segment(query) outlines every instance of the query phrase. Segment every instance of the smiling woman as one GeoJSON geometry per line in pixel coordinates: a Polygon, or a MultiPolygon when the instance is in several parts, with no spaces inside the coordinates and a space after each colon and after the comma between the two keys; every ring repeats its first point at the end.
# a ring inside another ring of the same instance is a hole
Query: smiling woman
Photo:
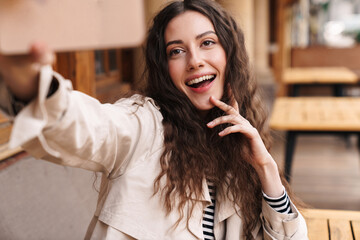
{"type": "Polygon", "coordinates": [[[187,11],[170,20],[165,32],[166,51],[168,56],[168,67],[170,76],[175,86],[187,96],[197,110],[202,111],[204,114],[214,106],[209,101],[209,97],[213,96],[219,99],[223,96],[226,59],[225,51],[220,43],[211,21],[201,13],[194,11],[187,11]]]}
{"type": "Polygon", "coordinates": [[[1,102],[1,106],[10,113],[14,103],[26,96],[26,106],[16,115],[11,142],[14,145],[21,145],[33,156],[59,164],[77,167],[103,173],[97,209],[88,229],[85,239],[285,239],[301,240],[307,238],[306,225],[303,218],[291,200],[291,194],[284,179],[280,176],[277,165],[268,151],[268,133],[264,126],[265,118],[250,71],[243,34],[232,17],[213,0],[173,1],[157,14],[149,30],[146,42],[146,89],[128,98],[121,99],[114,104],[102,104],[87,95],[71,90],[71,84],[47,65],[42,56],[52,52],[39,45],[31,50],[34,57],[28,56],[18,65],[10,58],[0,56],[0,72],[9,89],[7,101],[1,102]],[[23,85],[32,85],[28,92],[17,92],[14,87],[23,85]],[[21,75],[16,75],[8,69],[14,69],[21,75]],[[34,65],[45,65],[40,68],[33,68],[34,65]],[[30,101],[27,96],[34,96],[30,101]]]}

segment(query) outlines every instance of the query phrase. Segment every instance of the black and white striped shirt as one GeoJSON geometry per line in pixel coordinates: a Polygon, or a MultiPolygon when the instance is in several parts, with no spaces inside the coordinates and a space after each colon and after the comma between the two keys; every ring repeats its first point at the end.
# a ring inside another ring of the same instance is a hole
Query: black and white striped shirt
{"type": "MultiPolygon", "coordinates": [[[[214,232],[214,220],[216,200],[215,199],[216,193],[216,189],[214,185],[210,182],[208,182],[208,186],[211,199],[211,204],[205,208],[204,212],[203,223],[202,222],[203,230],[204,240],[213,240],[215,239],[214,232]]],[[[273,198],[268,196],[264,193],[263,192],[263,196],[266,202],[275,210],[280,213],[284,213],[287,214],[292,213],[290,205],[290,200],[284,188],[284,192],[283,195],[278,198],[273,198]]]]}
{"type": "Polygon", "coordinates": [[[277,198],[273,198],[268,196],[264,193],[263,192],[263,196],[266,202],[275,210],[280,213],[290,214],[292,211],[290,205],[290,200],[284,188],[284,192],[283,195],[277,198]]]}
{"type": "Polygon", "coordinates": [[[205,208],[204,213],[203,222],[202,224],[203,228],[204,240],[211,240],[215,239],[214,234],[214,221],[215,209],[215,205],[216,199],[215,201],[216,193],[216,189],[212,182],[208,182],[208,186],[211,200],[211,204],[205,208]]]}

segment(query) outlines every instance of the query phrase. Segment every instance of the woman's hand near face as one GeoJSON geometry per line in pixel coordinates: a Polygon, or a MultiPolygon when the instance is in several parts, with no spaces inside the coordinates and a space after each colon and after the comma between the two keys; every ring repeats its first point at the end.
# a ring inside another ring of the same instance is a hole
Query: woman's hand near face
{"type": "Polygon", "coordinates": [[[0,74],[12,93],[20,100],[25,101],[29,101],[36,97],[38,91],[39,77],[40,67],[46,65],[54,63],[54,53],[44,44],[40,43],[36,43],[31,46],[30,53],[27,55],[5,56],[0,54],[0,74]]]}
{"type": "Polygon", "coordinates": [[[231,106],[210,96],[210,103],[224,111],[227,115],[215,119],[207,124],[208,128],[212,128],[219,125],[228,123],[232,125],[219,132],[219,136],[223,137],[233,133],[242,133],[248,138],[250,145],[252,157],[250,163],[254,168],[258,174],[262,183],[263,190],[268,196],[275,197],[281,196],[283,193],[283,187],[280,178],[277,166],[271,155],[267,150],[256,128],[255,128],[243,117],[239,113],[239,108],[237,102],[233,101],[233,106],[231,106]]]}

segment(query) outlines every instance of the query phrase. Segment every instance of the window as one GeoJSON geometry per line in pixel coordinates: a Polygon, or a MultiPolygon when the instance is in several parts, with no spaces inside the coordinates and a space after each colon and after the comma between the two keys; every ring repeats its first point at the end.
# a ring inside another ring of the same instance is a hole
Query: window
{"type": "Polygon", "coordinates": [[[96,91],[96,97],[102,102],[113,102],[117,100],[122,95],[131,90],[134,81],[133,72],[133,49],[110,49],[106,50],[96,50],[94,55],[95,57],[96,91]]]}

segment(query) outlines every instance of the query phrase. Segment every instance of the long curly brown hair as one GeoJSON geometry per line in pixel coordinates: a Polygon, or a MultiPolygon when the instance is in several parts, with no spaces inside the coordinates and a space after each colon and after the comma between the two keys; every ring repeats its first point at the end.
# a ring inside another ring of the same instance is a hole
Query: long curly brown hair
{"type": "MultiPolygon", "coordinates": [[[[248,161],[251,157],[248,141],[244,135],[239,133],[229,135],[223,138],[218,137],[218,132],[226,128],[226,124],[211,130],[207,128],[206,123],[226,113],[216,107],[209,111],[205,119],[200,117],[197,110],[192,104],[185,94],[178,90],[173,83],[169,75],[164,35],[165,30],[168,24],[174,17],[189,10],[197,11],[207,17],[212,23],[222,46],[226,52],[227,64],[225,72],[224,96],[220,99],[229,105],[231,101],[228,93],[232,92],[233,96],[239,105],[240,114],[248,120],[259,132],[267,148],[269,143],[269,135],[265,127],[265,112],[257,95],[255,83],[250,73],[248,56],[246,52],[243,33],[235,21],[219,4],[211,0],[186,0],[172,2],[157,14],[149,31],[145,49],[146,61],[145,75],[147,79],[146,95],[152,97],[160,107],[163,118],[165,149],[160,159],[161,171],[154,183],[155,193],[160,191],[164,200],[164,206],[168,214],[175,209],[180,213],[179,223],[184,216],[184,208],[186,203],[190,203],[190,211],[200,202],[191,198],[193,193],[198,200],[202,193],[202,180],[206,179],[216,184],[218,201],[226,197],[232,199],[235,205],[240,206],[243,223],[244,235],[247,239],[252,239],[251,232],[258,223],[261,210],[262,194],[260,181],[258,175],[248,161]],[[161,185],[160,180],[166,178],[165,184],[161,185]]],[[[187,222],[192,214],[188,214],[187,222]]]]}

